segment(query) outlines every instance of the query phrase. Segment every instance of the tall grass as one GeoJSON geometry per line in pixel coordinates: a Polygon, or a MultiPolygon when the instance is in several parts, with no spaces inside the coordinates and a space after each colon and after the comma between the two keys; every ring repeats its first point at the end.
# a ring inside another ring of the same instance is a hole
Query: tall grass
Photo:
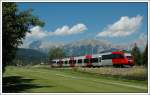
{"type": "Polygon", "coordinates": [[[108,76],[113,76],[121,78],[124,78],[138,80],[147,80],[148,76],[147,72],[148,72],[146,67],[142,66],[135,66],[132,68],[120,68],[108,67],[94,68],[82,68],[80,67],[75,70],[83,72],[94,73],[99,75],[108,76]]]}

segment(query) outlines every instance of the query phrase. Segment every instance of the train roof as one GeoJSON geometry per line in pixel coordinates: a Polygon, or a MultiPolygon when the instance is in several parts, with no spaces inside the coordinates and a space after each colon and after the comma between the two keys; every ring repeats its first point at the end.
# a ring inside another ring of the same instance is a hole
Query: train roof
{"type": "Polygon", "coordinates": [[[103,53],[100,53],[100,55],[103,55],[112,54],[112,52],[107,52],[103,53]]]}
{"type": "Polygon", "coordinates": [[[102,54],[93,54],[92,57],[101,57],[102,54]]]}

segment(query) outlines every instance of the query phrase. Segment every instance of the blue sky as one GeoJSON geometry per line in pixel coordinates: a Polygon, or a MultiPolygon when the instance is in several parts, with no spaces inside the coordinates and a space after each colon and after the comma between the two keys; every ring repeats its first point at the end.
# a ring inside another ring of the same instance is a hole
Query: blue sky
{"type": "Polygon", "coordinates": [[[34,31],[33,36],[32,34],[26,37],[24,44],[29,43],[32,41],[36,40],[49,41],[56,41],[56,42],[60,41],[66,43],[82,39],[104,39],[109,41],[112,43],[116,44],[129,43],[133,41],[135,41],[142,37],[146,40],[147,34],[147,3],[18,3],[19,6],[18,6],[20,10],[25,10],[30,8],[34,10],[33,13],[36,17],[37,16],[45,22],[45,26],[43,28],[39,27],[33,27],[32,31],[34,31]],[[101,32],[106,32],[102,34],[101,32]],[[115,31],[115,30],[119,32],[115,32],[115,31]],[[115,35],[111,35],[111,33],[113,34],[115,35]],[[42,37],[39,35],[43,35],[42,37]],[[126,35],[122,35],[125,34],[126,32],[126,35]],[[117,28],[120,27],[119,29],[117,28]]]}

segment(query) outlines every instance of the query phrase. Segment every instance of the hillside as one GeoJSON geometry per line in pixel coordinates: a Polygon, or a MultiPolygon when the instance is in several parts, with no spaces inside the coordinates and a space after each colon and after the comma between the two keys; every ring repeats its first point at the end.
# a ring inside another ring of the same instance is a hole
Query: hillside
{"type": "Polygon", "coordinates": [[[18,59],[27,64],[30,63],[35,64],[33,63],[37,64],[41,62],[45,62],[46,60],[47,55],[46,54],[41,52],[37,50],[31,49],[19,48],[17,51],[16,55],[16,59],[14,60],[18,60],[18,59]]]}

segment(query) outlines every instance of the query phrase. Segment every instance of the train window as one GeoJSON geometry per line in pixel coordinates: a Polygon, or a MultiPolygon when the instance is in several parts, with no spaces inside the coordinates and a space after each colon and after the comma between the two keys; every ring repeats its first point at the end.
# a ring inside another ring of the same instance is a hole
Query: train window
{"type": "Polygon", "coordinates": [[[120,58],[124,58],[124,56],[120,54],[117,56],[120,58]]]}
{"type": "Polygon", "coordinates": [[[65,61],[65,64],[68,64],[68,61],[65,61]]]}
{"type": "Polygon", "coordinates": [[[57,61],[57,64],[59,64],[59,61],[57,61]]]}
{"type": "Polygon", "coordinates": [[[60,64],[63,64],[63,61],[60,61],[60,64]]]}
{"type": "Polygon", "coordinates": [[[78,63],[82,63],[82,59],[78,59],[78,63]]]}
{"type": "Polygon", "coordinates": [[[90,61],[90,59],[84,59],[84,63],[89,63],[90,61]]]}
{"type": "Polygon", "coordinates": [[[112,55],[110,54],[108,55],[102,55],[102,60],[108,59],[112,59],[112,55]]]}
{"type": "Polygon", "coordinates": [[[57,62],[55,61],[50,61],[54,64],[57,62]]]}
{"type": "Polygon", "coordinates": [[[76,63],[76,60],[69,60],[69,63],[76,63]]]}
{"type": "Polygon", "coordinates": [[[73,63],[76,63],[76,60],[73,60],[73,63]]]}
{"type": "Polygon", "coordinates": [[[98,63],[98,58],[92,58],[91,61],[93,63],[98,63]]]}

